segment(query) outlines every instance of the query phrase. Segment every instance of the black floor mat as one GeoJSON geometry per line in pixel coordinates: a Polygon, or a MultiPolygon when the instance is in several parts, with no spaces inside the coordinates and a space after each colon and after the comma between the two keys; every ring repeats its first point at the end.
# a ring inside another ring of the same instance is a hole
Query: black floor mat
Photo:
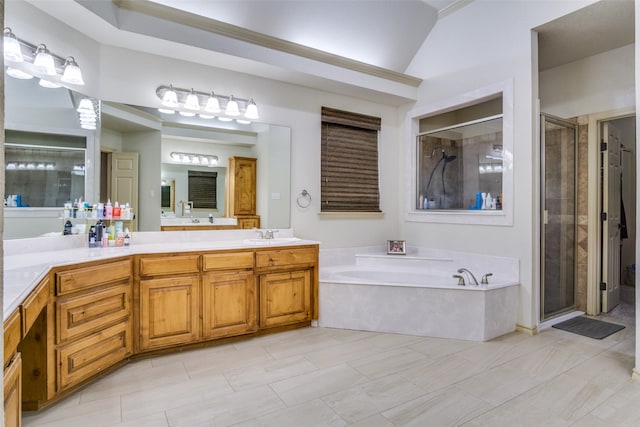
{"type": "Polygon", "coordinates": [[[579,316],[557,324],[553,325],[553,327],[559,329],[585,336],[596,339],[602,339],[620,330],[625,328],[625,326],[606,322],[583,316],[579,316]]]}

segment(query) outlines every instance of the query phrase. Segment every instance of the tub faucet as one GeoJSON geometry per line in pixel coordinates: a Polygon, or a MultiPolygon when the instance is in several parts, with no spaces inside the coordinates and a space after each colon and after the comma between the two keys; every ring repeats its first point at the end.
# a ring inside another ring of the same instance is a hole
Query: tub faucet
{"type": "Polygon", "coordinates": [[[465,268],[461,268],[457,270],[458,273],[463,274],[468,274],[469,282],[470,283],[476,286],[480,285],[479,284],[477,280],[471,271],[465,268]]]}

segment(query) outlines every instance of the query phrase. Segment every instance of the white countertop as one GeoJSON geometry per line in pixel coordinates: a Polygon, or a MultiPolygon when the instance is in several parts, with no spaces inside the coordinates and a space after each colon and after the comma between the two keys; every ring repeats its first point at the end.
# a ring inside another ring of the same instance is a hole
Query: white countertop
{"type": "Polygon", "coordinates": [[[174,232],[141,232],[133,233],[129,247],[87,248],[86,235],[47,237],[4,241],[4,293],[3,297],[4,321],[12,313],[37,285],[51,268],[67,265],[140,254],[199,251],[250,248],[260,248],[319,244],[319,242],[295,238],[291,229],[280,229],[273,240],[257,239],[255,230],[225,230],[174,232]]]}

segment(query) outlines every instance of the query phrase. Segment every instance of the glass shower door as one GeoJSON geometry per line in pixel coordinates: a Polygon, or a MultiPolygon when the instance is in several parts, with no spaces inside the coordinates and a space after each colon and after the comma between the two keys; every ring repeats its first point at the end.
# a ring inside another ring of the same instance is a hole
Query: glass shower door
{"type": "Polygon", "coordinates": [[[576,185],[577,171],[577,126],[572,123],[542,114],[541,119],[541,180],[541,205],[542,213],[541,236],[541,315],[543,320],[575,308],[576,249],[577,209],[576,185]]]}

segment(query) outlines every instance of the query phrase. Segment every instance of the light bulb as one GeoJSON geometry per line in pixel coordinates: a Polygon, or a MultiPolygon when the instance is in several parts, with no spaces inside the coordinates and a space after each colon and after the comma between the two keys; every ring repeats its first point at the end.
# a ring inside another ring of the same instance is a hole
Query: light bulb
{"type": "Polygon", "coordinates": [[[7,67],[7,71],[6,71],[8,75],[14,78],[23,79],[32,79],[33,77],[34,76],[21,70],[20,69],[11,67],[7,67]]]}
{"type": "Polygon", "coordinates": [[[36,69],[39,73],[52,76],[57,74],[56,73],[55,65],[53,57],[48,50],[44,44],[40,44],[36,49],[35,54],[35,58],[33,64],[36,69]]]}
{"type": "Polygon", "coordinates": [[[245,114],[246,119],[256,120],[259,118],[258,109],[257,111],[257,106],[253,100],[251,98],[247,104],[247,108],[245,114]]]}
{"type": "Polygon", "coordinates": [[[70,56],[66,59],[64,67],[64,71],[60,81],[76,85],[85,85],[82,76],[81,71],[77,63],[74,58],[70,56]]]}
{"type": "Polygon", "coordinates": [[[21,49],[21,46],[17,38],[10,28],[6,27],[3,32],[4,34],[4,57],[5,61],[16,62],[21,62],[24,60],[21,49]]]}
{"type": "Polygon", "coordinates": [[[92,101],[88,98],[83,98],[80,102],[76,111],[79,113],[95,114],[95,112],[92,101]]]}
{"type": "Polygon", "coordinates": [[[194,92],[192,88],[191,91],[187,97],[184,106],[184,108],[191,110],[197,111],[200,109],[199,102],[197,95],[194,92]]]}
{"type": "Polygon", "coordinates": [[[220,113],[221,111],[218,99],[215,97],[213,91],[208,99],[205,107],[205,111],[212,113],[220,113]]]}
{"type": "Polygon", "coordinates": [[[170,85],[169,89],[166,90],[161,101],[162,105],[169,107],[174,107],[172,108],[178,107],[178,101],[176,92],[173,89],[171,85],[170,85]]]}
{"type": "Polygon", "coordinates": [[[225,110],[225,114],[231,116],[237,116],[240,114],[237,102],[234,99],[233,95],[231,95],[228,102],[225,110]]]}
{"type": "Polygon", "coordinates": [[[48,88],[59,88],[62,86],[61,85],[56,83],[49,80],[44,79],[40,79],[39,84],[41,87],[48,88]]]}

